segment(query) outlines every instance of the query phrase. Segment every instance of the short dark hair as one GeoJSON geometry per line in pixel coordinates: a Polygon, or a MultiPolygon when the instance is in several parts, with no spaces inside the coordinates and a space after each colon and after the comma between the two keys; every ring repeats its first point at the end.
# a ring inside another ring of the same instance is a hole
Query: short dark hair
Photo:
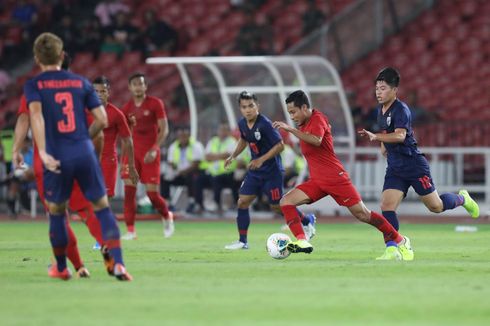
{"type": "Polygon", "coordinates": [[[301,90],[297,90],[292,93],[286,98],[285,102],[286,104],[293,103],[295,107],[301,107],[306,104],[307,108],[310,108],[310,103],[308,97],[305,92],[301,90]]]}
{"type": "Polygon", "coordinates": [[[375,84],[378,81],[383,81],[387,84],[392,87],[398,87],[400,82],[400,75],[398,71],[394,68],[390,67],[384,67],[378,74],[375,80],[375,84]]]}
{"type": "Polygon", "coordinates": [[[138,78],[143,78],[146,84],[146,79],[145,74],[144,74],[140,72],[136,72],[129,76],[128,80],[128,84],[130,84],[133,79],[138,78]]]}
{"type": "Polygon", "coordinates": [[[105,87],[110,87],[110,82],[108,78],[106,76],[102,75],[95,78],[92,83],[95,84],[101,84],[107,86],[105,87]]]}
{"type": "Polygon", "coordinates": [[[240,103],[240,101],[243,100],[252,100],[258,103],[258,99],[256,95],[254,93],[247,91],[243,91],[238,95],[237,100],[239,105],[240,103]]]}

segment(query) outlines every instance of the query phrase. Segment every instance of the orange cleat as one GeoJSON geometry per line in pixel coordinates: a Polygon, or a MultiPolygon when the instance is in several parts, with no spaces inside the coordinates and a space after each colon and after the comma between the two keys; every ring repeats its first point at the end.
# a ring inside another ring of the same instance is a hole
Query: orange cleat
{"type": "Polygon", "coordinates": [[[113,258],[110,255],[109,251],[105,245],[101,247],[101,254],[102,254],[107,273],[111,276],[114,276],[114,267],[115,263],[113,258]]]}
{"type": "Polygon", "coordinates": [[[56,264],[52,264],[48,266],[48,276],[52,278],[57,278],[67,281],[65,280],[69,280],[72,276],[71,271],[67,268],[66,267],[63,271],[59,272],[56,264]]]}
{"type": "Polygon", "coordinates": [[[123,281],[132,281],[133,279],[133,277],[128,273],[123,265],[118,263],[114,265],[114,275],[118,280],[123,281]]]}
{"type": "Polygon", "coordinates": [[[83,266],[79,268],[76,273],[78,279],[79,278],[90,278],[90,274],[87,268],[83,266]]]}

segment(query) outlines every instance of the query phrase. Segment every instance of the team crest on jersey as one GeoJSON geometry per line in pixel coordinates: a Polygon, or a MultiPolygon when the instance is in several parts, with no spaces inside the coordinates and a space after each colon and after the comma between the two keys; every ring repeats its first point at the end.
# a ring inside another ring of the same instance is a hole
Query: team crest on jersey
{"type": "Polygon", "coordinates": [[[259,130],[256,130],[254,133],[255,138],[258,142],[261,138],[261,134],[259,130]]]}
{"type": "Polygon", "coordinates": [[[387,126],[390,126],[391,122],[391,112],[390,114],[387,118],[386,120],[387,124],[387,126]]]}
{"type": "Polygon", "coordinates": [[[148,110],[144,110],[143,112],[144,116],[148,116],[150,113],[150,111],[148,110]]]}

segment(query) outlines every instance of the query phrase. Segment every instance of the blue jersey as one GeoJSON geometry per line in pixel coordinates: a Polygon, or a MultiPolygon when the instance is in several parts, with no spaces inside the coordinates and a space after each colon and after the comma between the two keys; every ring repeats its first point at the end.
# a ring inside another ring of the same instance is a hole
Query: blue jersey
{"type": "Polygon", "coordinates": [[[421,153],[417,147],[417,143],[415,139],[411,123],[411,114],[407,105],[396,98],[393,104],[389,107],[387,111],[383,114],[381,105],[378,109],[378,125],[383,133],[393,133],[398,128],[402,128],[406,129],[406,137],[403,143],[384,143],[387,153],[388,168],[399,170],[402,170],[408,167],[412,166],[412,160],[406,160],[409,158],[415,159],[416,156],[421,155],[421,153]]]}
{"type": "MultiPolygon", "coordinates": [[[[282,141],[282,139],[278,131],[272,127],[272,122],[266,117],[260,114],[259,114],[252,128],[248,127],[246,119],[242,118],[238,124],[240,132],[241,138],[246,141],[249,145],[252,160],[256,159],[264,155],[273,147],[277,144],[282,141]]],[[[282,162],[279,154],[274,157],[264,162],[260,168],[256,170],[250,170],[249,173],[269,174],[278,173],[282,173],[283,171],[282,162]]]]}
{"type": "Polygon", "coordinates": [[[24,92],[28,104],[32,102],[38,101],[42,103],[42,112],[45,124],[46,152],[58,159],[72,159],[81,156],[86,155],[87,151],[93,151],[93,145],[89,137],[85,109],[93,109],[101,105],[101,103],[96,94],[91,84],[84,78],[80,76],[64,70],[58,70],[56,71],[46,71],[27,81],[24,87],[24,92]]]}

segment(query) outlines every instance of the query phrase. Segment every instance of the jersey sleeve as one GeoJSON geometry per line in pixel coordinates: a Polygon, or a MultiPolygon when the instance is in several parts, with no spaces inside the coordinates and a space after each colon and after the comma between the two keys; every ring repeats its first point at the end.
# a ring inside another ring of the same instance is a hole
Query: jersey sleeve
{"type": "Polygon", "coordinates": [[[270,121],[266,120],[264,124],[265,128],[265,130],[264,130],[272,145],[276,145],[278,143],[282,141],[282,138],[278,130],[278,129],[273,128],[272,124],[270,121]]]}
{"type": "Polygon", "coordinates": [[[157,119],[165,119],[166,117],[165,107],[163,101],[159,99],[156,99],[153,106],[155,114],[157,119]]]}
{"type": "Polygon", "coordinates": [[[393,125],[395,129],[399,128],[403,128],[409,130],[410,128],[410,114],[409,110],[402,107],[401,107],[394,112],[392,117],[393,121],[393,125]]]}
{"type": "Polygon", "coordinates": [[[22,114],[29,114],[29,112],[25,95],[22,95],[20,101],[17,113],[17,116],[19,116],[22,114]]]}
{"type": "Polygon", "coordinates": [[[329,131],[329,125],[326,120],[327,119],[321,119],[320,116],[315,117],[317,118],[312,119],[310,126],[309,133],[315,136],[323,138],[325,134],[329,131]]]}
{"type": "Polygon", "coordinates": [[[116,124],[118,132],[118,135],[123,138],[130,137],[131,135],[130,129],[125,116],[120,110],[116,109],[115,112],[117,113],[116,116],[116,124]]]}
{"type": "Polygon", "coordinates": [[[26,104],[28,107],[28,104],[32,102],[37,101],[41,102],[41,96],[38,89],[35,84],[34,80],[30,80],[25,83],[24,88],[24,93],[26,100],[26,104]]]}
{"type": "Polygon", "coordinates": [[[102,105],[92,85],[86,80],[84,80],[85,88],[87,92],[87,93],[85,101],[85,106],[88,110],[92,110],[102,105]]]}

